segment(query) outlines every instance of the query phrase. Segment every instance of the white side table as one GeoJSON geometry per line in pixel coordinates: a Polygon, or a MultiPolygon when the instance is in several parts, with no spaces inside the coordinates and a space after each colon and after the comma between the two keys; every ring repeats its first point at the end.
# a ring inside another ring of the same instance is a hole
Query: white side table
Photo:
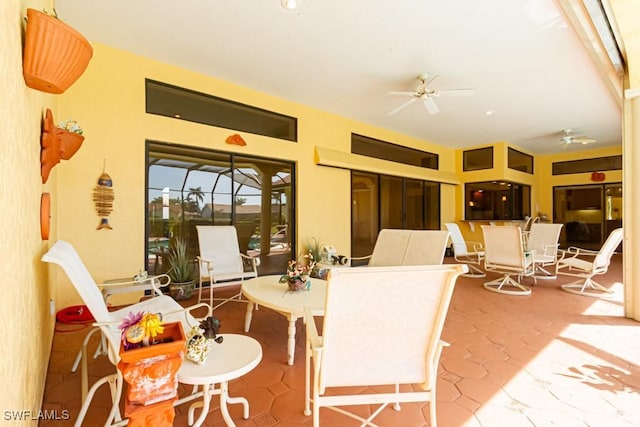
{"type": "Polygon", "coordinates": [[[296,325],[297,319],[302,318],[305,306],[311,308],[314,315],[324,315],[324,307],[326,296],[326,281],[318,278],[311,278],[311,290],[302,290],[295,292],[289,291],[287,285],[279,282],[281,275],[267,275],[243,281],[241,286],[243,295],[249,300],[245,320],[245,332],[249,332],[254,306],[257,305],[272,309],[286,317],[288,322],[287,363],[293,366],[294,360],[296,325]]]}
{"type": "Polygon", "coordinates": [[[255,368],[262,359],[262,349],[258,341],[248,336],[236,334],[222,334],[223,342],[214,345],[204,364],[200,365],[185,359],[177,375],[178,382],[196,386],[193,393],[176,401],[176,406],[202,397],[202,401],[192,403],[188,412],[188,425],[195,427],[201,426],[209,412],[210,402],[213,395],[220,395],[220,409],[224,420],[227,426],[236,426],[228,413],[227,403],[232,404],[239,403],[243,404],[243,419],[249,419],[249,408],[248,401],[241,397],[229,397],[228,392],[228,382],[240,377],[255,368]],[[194,412],[196,408],[201,406],[202,410],[200,415],[194,424],[194,412]],[[202,386],[202,391],[197,391],[198,386],[202,386]],[[219,383],[218,389],[214,386],[219,383]]]}

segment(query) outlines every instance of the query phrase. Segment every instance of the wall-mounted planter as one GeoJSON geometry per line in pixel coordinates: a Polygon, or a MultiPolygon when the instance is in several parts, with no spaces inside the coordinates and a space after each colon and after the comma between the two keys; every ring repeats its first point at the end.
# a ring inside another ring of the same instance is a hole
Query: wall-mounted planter
{"type": "Polygon", "coordinates": [[[65,160],[69,160],[79,149],[84,141],[84,136],[77,133],[58,128],[56,128],[56,132],[59,134],[60,140],[60,155],[61,159],[65,160]]]}
{"type": "Polygon", "coordinates": [[[52,114],[50,109],[46,110],[41,139],[41,175],[43,184],[47,182],[51,169],[60,162],[60,138],[57,136],[56,127],[54,123],[52,114]]]}
{"type": "Polygon", "coordinates": [[[34,9],[28,8],[27,13],[27,23],[23,61],[23,74],[27,86],[47,93],[60,94],[70,87],[84,72],[93,54],[93,49],[89,42],[77,31],[68,25],[56,18],[34,9]]]}
{"type": "Polygon", "coordinates": [[[41,138],[41,175],[43,185],[48,179],[49,173],[54,166],[59,163],[61,159],[68,160],[79,150],[84,140],[84,136],[77,133],[60,128],[55,125],[51,110],[47,109],[45,115],[41,138]]]}

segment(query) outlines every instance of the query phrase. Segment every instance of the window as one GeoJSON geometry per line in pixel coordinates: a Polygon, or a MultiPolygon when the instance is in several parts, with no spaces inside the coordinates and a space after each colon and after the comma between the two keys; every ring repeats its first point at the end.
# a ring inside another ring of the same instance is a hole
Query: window
{"type": "Polygon", "coordinates": [[[277,113],[202,93],[146,79],[146,112],[150,113],[199,123],[292,141],[297,141],[297,119],[277,113]]]}
{"type": "Polygon", "coordinates": [[[552,175],[558,175],[580,173],[585,173],[598,171],[615,170],[622,170],[622,155],[617,155],[615,156],[601,157],[588,159],[576,160],[572,161],[554,162],[552,166],[552,175]]]}
{"type": "Polygon", "coordinates": [[[469,183],[465,184],[465,220],[521,220],[525,217],[531,215],[530,202],[530,186],[504,181],[492,181],[490,182],[483,182],[469,183]]]}
{"type": "Polygon", "coordinates": [[[472,171],[476,170],[489,169],[493,168],[493,147],[480,148],[482,149],[467,150],[463,152],[463,171],[472,171]]]}
{"type": "Polygon", "coordinates": [[[526,173],[533,174],[533,157],[509,147],[508,150],[508,167],[511,169],[518,170],[526,173]]]}
{"type": "Polygon", "coordinates": [[[352,134],[351,143],[351,153],[395,162],[410,165],[433,169],[438,169],[438,155],[436,154],[398,145],[356,134],[352,134]]]}
{"type": "Polygon", "coordinates": [[[232,225],[236,226],[241,252],[261,258],[260,274],[275,274],[285,270],[291,255],[295,228],[294,215],[293,185],[294,165],[290,162],[238,155],[197,148],[153,142],[147,142],[147,218],[146,222],[147,246],[147,271],[157,273],[167,271],[163,259],[172,237],[180,236],[187,241],[189,251],[194,257],[198,252],[196,225],[232,225]],[[261,232],[269,232],[269,247],[261,247],[261,232]]]}
{"type": "Polygon", "coordinates": [[[352,256],[357,257],[371,254],[380,230],[384,228],[417,229],[440,229],[440,184],[432,182],[378,174],[352,171],[352,256]]]}

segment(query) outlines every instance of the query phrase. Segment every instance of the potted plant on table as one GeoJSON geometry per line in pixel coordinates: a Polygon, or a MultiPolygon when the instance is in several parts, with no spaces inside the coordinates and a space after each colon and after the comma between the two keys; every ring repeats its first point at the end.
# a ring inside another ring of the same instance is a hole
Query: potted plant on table
{"type": "Polygon", "coordinates": [[[310,276],[316,264],[313,254],[311,252],[303,256],[304,262],[299,262],[291,259],[288,263],[287,272],[280,277],[280,283],[286,283],[288,286],[290,291],[298,291],[304,289],[310,289],[311,285],[310,276]]]}
{"type": "Polygon", "coordinates": [[[171,296],[177,300],[190,299],[195,288],[195,276],[194,259],[188,255],[188,250],[186,241],[182,238],[178,237],[171,242],[167,258],[169,269],[167,273],[171,280],[169,287],[171,296]]]}

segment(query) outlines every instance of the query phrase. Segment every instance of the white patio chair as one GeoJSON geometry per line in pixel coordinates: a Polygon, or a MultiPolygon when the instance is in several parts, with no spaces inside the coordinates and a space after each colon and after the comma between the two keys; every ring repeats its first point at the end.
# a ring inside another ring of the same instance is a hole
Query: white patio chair
{"type": "MultiPolygon", "coordinates": [[[[199,269],[198,303],[202,301],[203,280],[209,280],[209,305],[213,306],[213,291],[216,286],[226,286],[238,284],[244,280],[258,276],[257,266],[259,265],[259,258],[250,257],[240,252],[236,228],[232,226],[196,226],[198,237],[200,253],[197,257],[199,269]],[[245,270],[245,262],[249,264],[249,268],[245,270]]],[[[241,292],[215,306],[214,309],[233,299],[240,300],[241,292]]]]}
{"type": "Polygon", "coordinates": [[[372,254],[362,257],[354,257],[350,260],[368,260],[368,266],[372,267],[377,266],[424,265],[435,265],[442,264],[449,237],[449,232],[440,230],[415,230],[393,229],[384,229],[379,232],[372,254]]]}
{"type": "MultiPolygon", "coordinates": [[[[72,245],[59,239],[42,258],[42,261],[56,264],[63,268],[69,279],[95,319],[97,327],[91,334],[99,330],[107,341],[109,359],[116,366],[119,359],[120,333],[118,327],[122,320],[131,312],[144,312],[161,313],[164,322],[182,322],[185,332],[197,324],[199,318],[195,318],[190,314],[192,310],[203,307],[207,307],[207,312],[202,318],[212,315],[212,309],[204,303],[184,308],[169,296],[162,295],[131,305],[119,310],[110,312],[96,283],[72,245]]],[[[107,383],[110,387],[112,402],[112,407],[104,426],[123,425],[129,420],[122,420],[119,408],[123,385],[123,377],[119,370],[98,380],[88,389],[87,354],[86,345],[83,345],[83,352],[81,373],[82,391],[82,406],[74,426],[81,426],[92,399],[99,387],[107,383]]],[[[85,338],[85,344],[89,341],[85,338]]]]}
{"type": "Polygon", "coordinates": [[[558,258],[559,238],[563,224],[548,224],[534,222],[531,226],[525,245],[527,251],[531,252],[535,266],[535,275],[537,279],[557,279],[556,275],[545,268],[556,264],[558,258]]]}
{"type": "Polygon", "coordinates": [[[578,277],[581,279],[571,283],[561,285],[562,289],[567,292],[585,296],[596,297],[606,296],[614,292],[592,280],[594,276],[604,274],[608,271],[610,261],[616,249],[623,239],[623,228],[618,228],[611,232],[599,251],[588,250],[576,247],[569,247],[566,251],[562,251],[562,255],[556,265],[556,274],[578,277]]]}
{"type": "Polygon", "coordinates": [[[486,277],[486,273],[480,268],[484,255],[483,244],[479,242],[466,242],[457,223],[444,223],[445,227],[449,231],[453,247],[454,258],[457,262],[467,264],[469,268],[469,273],[464,275],[467,277],[481,278],[486,277]]]}
{"type": "MultiPolygon", "coordinates": [[[[101,292],[106,305],[110,308],[109,299],[113,294],[130,293],[148,292],[150,297],[154,297],[163,295],[161,288],[169,285],[171,281],[167,274],[161,274],[159,275],[137,275],[132,279],[115,279],[106,281],[102,283],[96,283],[101,292]]],[[[76,372],[84,353],[83,349],[85,349],[91,337],[95,332],[95,328],[87,334],[72,366],[71,372],[76,372]]],[[[106,340],[103,336],[93,355],[94,359],[101,355],[108,355],[108,350],[106,340]]]]}
{"type": "Polygon", "coordinates": [[[526,217],[525,223],[524,224],[522,228],[523,238],[523,240],[526,245],[529,236],[532,225],[540,222],[540,217],[536,216],[537,217],[526,217]]]}
{"type": "Polygon", "coordinates": [[[484,283],[485,289],[499,293],[511,295],[531,295],[531,288],[520,283],[523,277],[533,277],[535,283],[533,256],[524,250],[522,230],[515,226],[492,226],[482,225],[485,248],[485,254],[484,267],[487,272],[497,272],[503,274],[501,278],[484,283]]]}
{"type": "Polygon", "coordinates": [[[467,265],[446,265],[378,267],[333,270],[329,273],[322,336],[318,335],[311,308],[306,308],[304,316],[306,326],[305,415],[313,415],[313,427],[319,426],[320,408],[325,407],[360,421],[364,425],[376,425],[371,422],[390,402],[398,411],[400,402],[430,402],[430,426],[436,426],[436,382],[441,351],[447,344],[440,338],[457,277],[468,271],[467,265]],[[376,404],[381,404],[366,420],[342,408],[346,406],[376,404]],[[311,383],[311,365],[313,365],[313,383],[311,383]]]}

